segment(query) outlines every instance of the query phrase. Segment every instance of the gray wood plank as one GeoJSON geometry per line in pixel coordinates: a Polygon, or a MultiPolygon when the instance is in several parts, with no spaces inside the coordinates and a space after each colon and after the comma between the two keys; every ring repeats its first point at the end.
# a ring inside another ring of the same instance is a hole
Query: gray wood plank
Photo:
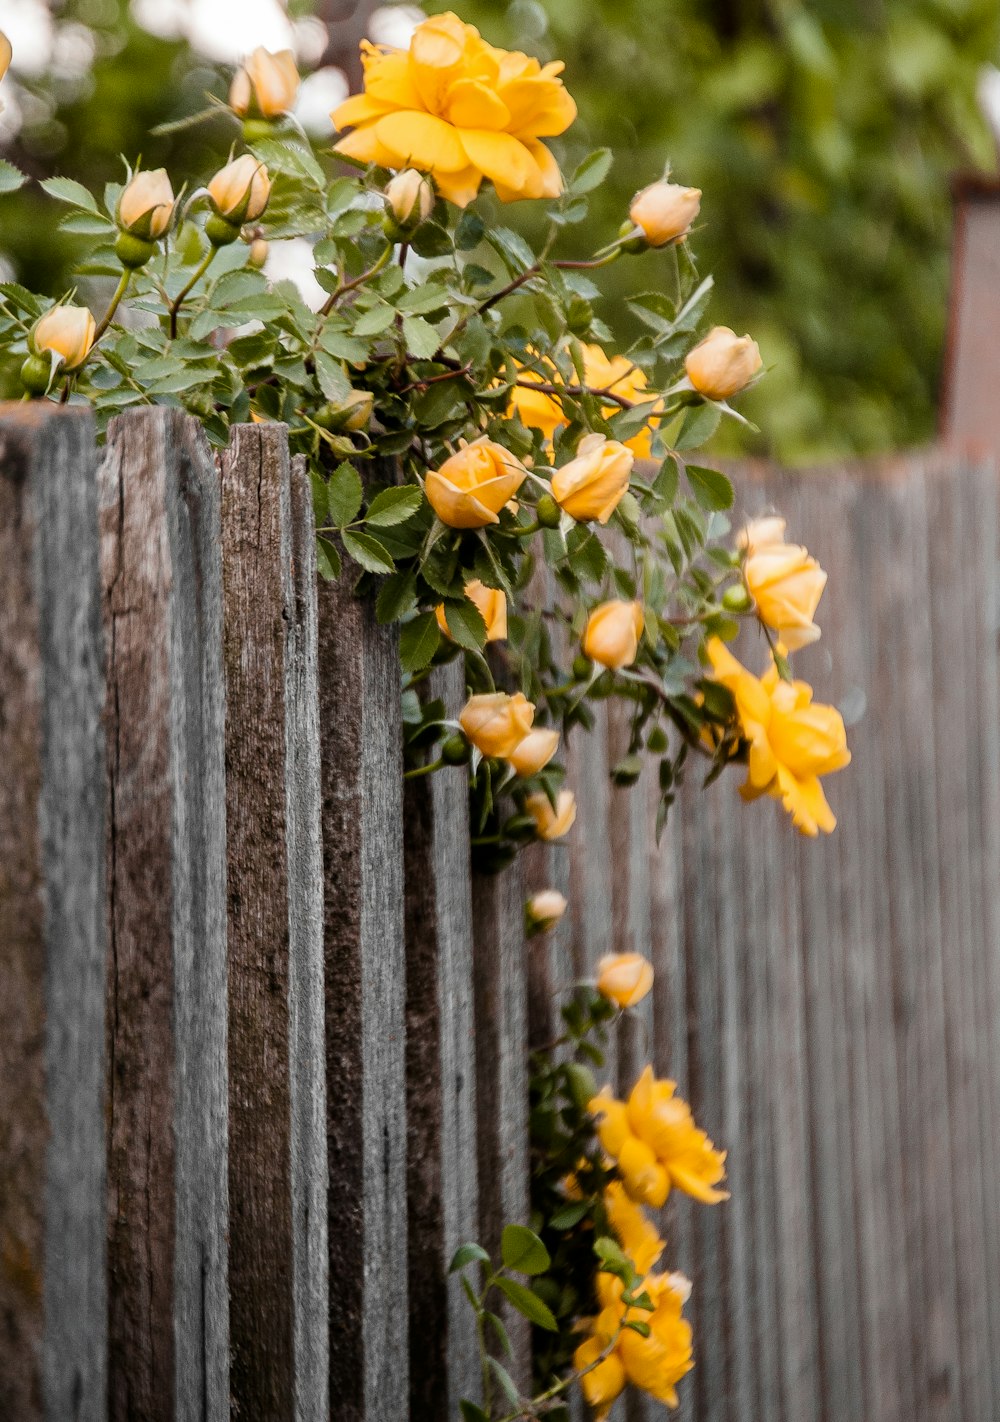
{"type": "Polygon", "coordinates": [[[106,1342],[104,1056],[104,1003],[107,939],[104,847],[105,771],[100,721],[104,698],[94,434],[88,415],[36,405],[0,408],[0,761],[0,844],[3,866],[0,900],[0,1075],[4,1084],[0,1097],[0,1414],[13,1418],[99,1422],[106,1416],[106,1342]]]}
{"type": "MultiPolygon", "coordinates": [[[[460,1244],[478,1238],[478,1217],[475,1032],[473,1008],[472,913],[470,884],[467,771],[460,767],[408,782],[405,790],[407,1130],[409,1321],[409,1351],[415,1362],[410,1381],[411,1417],[457,1416],[460,1398],[477,1399],[481,1390],[474,1315],[457,1275],[447,1274],[449,1261],[460,1244]]],[[[464,679],[460,661],[434,671],[427,684],[427,696],[444,700],[449,715],[456,715],[464,699],[464,679]]]]}
{"type": "Polygon", "coordinates": [[[108,845],[110,955],[108,992],[109,1120],[110,1416],[224,1416],[228,1409],[228,1323],[226,1179],[225,856],[222,653],[218,491],[214,467],[195,424],[176,412],[151,410],[113,421],[100,474],[104,630],[108,671],[107,749],[109,774],[108,845]]]}
{"type": "Polygon", "coordinates": [[[330,1396],[344,1422],[402,1422],[408,1412],[406,1159],[405,994],[401,692],[396,635],[376,624],[372,606],[353,597],[353,574],[350,566],[336,583],[319,585],[319,659],[325,921],[327,1112],[330,1180],[328,1197],[331,1319],[330,1396]]]}
{"type": "Polygon", "coordinates": [[[291,477],[285,432],[278,427],[237,426],[221,462],[226,698],[226,804],[228,843],[231,1291],[234,1410],[264,1418],[318,1418],[327,1416],[327,1305],[325,1260],[322,1019],[316,998],[323,984],[318,763],[318,704],[311,506],[301,470],[291,477]]]}

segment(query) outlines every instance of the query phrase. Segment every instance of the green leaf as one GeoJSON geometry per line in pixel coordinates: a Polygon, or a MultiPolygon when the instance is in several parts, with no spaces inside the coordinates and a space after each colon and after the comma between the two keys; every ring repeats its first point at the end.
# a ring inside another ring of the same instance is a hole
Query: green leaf
{"type": "Polygon", "coordinates": [[[515,1309],[524,1317],[537,1326],[551,1332],[558,1332],[558,1326],[548,1306],[528,1288],[514,1280],[501,1276],[496,1282],[497,1287],[505,1294],[515,1309]]]}
{"type": "Polygon", "coordinates": [[[403,331],[408,353],[416,359],[428,359],[434,355],[440,345],[440,338],[436,330],[429,322],[418,316],[404,316],[403,321],[403,331]]]}
{"type": "Polygon", "coordinates": [[[527,1275],[536,1275],[544,1273],[549,1267],[551,1262],[550,1257],[541,1239],[530,1228],[517,1224],[509,1224],[503,1230],[501,1244],[501,1253],[504,1266],[527,1275]]]}
{"type": "Polygon", "coordinates": [[[403,487],[394,487],[383,490],[371,502],[364,520],[369,525],[383,527],[391,526],[405,522],[421,507],[424,497],[421,489],[411,485],[403,487]]]}
{"type": "Polygon", "coordinates": [[[681,429],[674,443],[674,448],[680,451],[698,447],[705,443],[716,430],[721,418],[721,412],[713,402],[704,402],[691,408],[685,416],[681,429]]]}
{"type": "Polygon", "coordinates": [[[535,265],[535,254],[522,236],[512,230],[502,227],[490,229],[486,234],[488,241],[502,257],[512,274],[519,275],[535,265]]]}
{"type": "Polygon", "coordinates": [[[0,160],[0,194],[15,191],[22,187],[27,180],[26,176],[14,165],[4,160],[0,160]]]}
{"type": "Polygon", "coordinates": [[[488,1361],[491,1369],[499,1382],[501,1389],[505,1395],[509,1404],[515,1407],[519,1404],[520,1396],[516,1385],[507,1370],[494,1358],[490,1357],[488,1361]]]}
{"type": "Polygon", "coordinates": [[[563,1208],[550,1218],[548,1222],[550,1228],[559,1231],[565,1231],[574,1227],[587,1213],[590,1207],[590,1201],[576,1202],[563,1208]]]}
{"type": "Polygon", "coordinates": [[[480,1244],[473,1242],[467,1242],[457,1249],[449,1265],[449,1272],[453,1274],[472,1262],[479,1262],[489,1265],[491,1261],[488,1253],[480,1244]]]}
{"type": "Polygon", "coordinates": [[[60,230],[75,235],[100,236],[106,237],[115,231],[113,224],[105,217],[77,210],[70,213],[60,220],[59,225],[60,230]]]}
{"type": "Polygon", "coordinates": [[[652,486],[657,496],[667,505],[673,504],[677,494],[679,478],[679,470],[678,461],[672,456],[668,456],[663,462],[652,486]]]}
{"type": "Polygon", "coordinates": [[[396,314],[393,308],[384,302],[380,302],[359,317],[353,329],[356,336],[374,336],[382,333],[391,327],[395,319],[396,314]]]}
{"type": "Polygon", "coordinates": [[[459,600],[447,600],[444,605],[449,634],[454,641],[467,650],[478,651],[485,645],[487,627],[478,609],[467,597],[459,600]]]}
{"type": "Polygon", "coordinates": [[[17,283],[9,282],[0,282],[0,296],[16,308],[32,316],[38,316],[42,314],[42,304],[37,297],[26,288],[17,283]]]}
{"type": "Polygon", "coordinates": [[[341,569],[341,559],[338,550],[330,540],[321,536],[317,540],[316,556],[318,575],[326,581],[333,581],[339,576],[341,569]]]}
{"type": "Polygon", "coordinates": [[[377,539],[366,533],[357,533],[344,528],[342,535],[345,551],[362,567],[367,571],[375,573],[387,573],[395,570],[395,563],[390,553],[377,539]]]}
{"type": "Polygon", "coordinates": [[[477,1405],[467,1399],[462,1399],[459,1404],[462,1422],[490,1422],[489,1415],[477,1405]]]}
{"type": "Polygon", "coordinates": [[[600,185],[608,175],[613,161],[612,151],[608,148],[601,148],[588,155],[576,169],[569,185],[569,191],[574,194],[581,194],[591,191],[600,185]]]}
{"type": "Polygon", "coordinates": [[[421,670],[430,663],[440,643],[441,635],[434,613],[428,612],[420,615],[404,625],[400,634],[400,658],[403,669],[412,672],[421,670]]]}
{"type": "Polygon", "coordinates": [[[725,475],[718,471],[695,465],[686,465],[687,479],[694,495],[700,506],[708,511],[719,511],[732,507],[734,500],[733,486],[725,475]]]}
{"type": "Polygon", "coordinates": [[[380,588],[376,601],[376,620],[381,625],[387,625],[398,620],[413,610],[417,604],[416,585],[416,573],[411,569],[397,572],[385,580],[380,588]]]}
{"type": "Polygon", "coordinates": [[[315,358],[317,380],[324,397],[335,404],[341,404],[345,402],[351,390],[350,381],[339,361],[322,351],[317,351],[315,358]]]}
{"type": "Polygon", "coordinates": [[[96,201],[92,195],[81,183],[67,177],[55,177],[41,180],[41,187],[53,198],[74,207],[99,215],[99,209],[96,201]]]}
{"type": "Polygon", "coordinates": [[[340,528],[354,520],[360,509],[363,499],[363,486],[359,475],[350,463],[342,462],[330,478],[328,486],[328,505],[330,521],[335,526],[340,528]]]}

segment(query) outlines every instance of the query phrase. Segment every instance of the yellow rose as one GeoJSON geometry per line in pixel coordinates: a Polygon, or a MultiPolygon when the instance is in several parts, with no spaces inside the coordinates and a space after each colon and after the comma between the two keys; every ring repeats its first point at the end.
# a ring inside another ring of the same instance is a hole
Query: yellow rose
{"type": "Polygon", "coordinates": [[[641,230],[647,242],[655,248],[685,237],[700,209],[701,191],[664,180],[649,185],[637,194],[630,207],[629,214],[632,223],[641,230]]]}
{"type": "Polygon", "coordinates": [[[568,906],[567,901],[562,893],[554,889],[548,889],[537,892],[528,899],[525,906],[526,921],[529,933],[534,934],[549,932],[564,915],[568,906]]]}
{"type": "Polygon", "coordinates": [[[590,613],[582,639],[582,647],[586,656],[607,668],[615,670],[629,666],[635,661],[644,624],[643,610],[639,602],[614,599],[601,604],[590,613]]]}
{"type": "Polygon", "coordinates": [[[415,169],[409,168],[395,175],[386,186],[385,195],[388,208],[396,222],[403,231],[411,231],[429,218],[434,207],[435,197],[433,186],[426,176],[415,169]]]}
{"type": "Polygon", "coordinates": [[[500,511],[517,491],[527,475],[527,470],[511,453],[484,435],[457,451],[436,470],[427,474],[424,487],[428,500],[443,523],[459,529],[477,528],[498,523],[500,511]]]}
{"type": "Polygon", "coordinates": [[[155,241],[162,237],[169,227],[175,202],[170,179],[164,168],[136,173],[123,190],[119,200],[117,216],[119,225],[124,231],[149,241],[155,241]]]}
{"type": "Polygon", "coordinates": [[[640,1276],[647,1274],[659,1259],[666,1245],[654,1226],[643,1213],[641,1208],[628,1197],[621,1182],[616,1180],[611,1182],[605,1189],[603,1199],[609,1223],[621,1246],[640,1276]]]}
{"type": "MultiPolygon", "coordinates": [[[[0,81],[2,81],[10,65],[12,57],[12,48],[8,38],[4,32],[0,31],[0,81]]],[[[3,109],[3,105],[0,102],[0,113],[3,109]]]]}
{"type": "Polygon", "coordinates": [[[777,632],[788,651],[794,651],[817,640],[821,632],[813,619],[827,581],[827,575],[805,548],[778,540],[763,542],[761,524],[783,524],[782,520],[758,520],[758,527],[747,531],[748,551],[743,570],[747,589],[756,602],[758,615],[763,623],[777,632]]]}
{"type": "Polygon", "coordinates": [[[289,49],[274,53],[258,46],[234,76],[229,93],[229,105],[240,117],[253,113],[269,119],[276,118],[293,109],[299,86],[299,76],[294,55],[289,49]]]}
{"type": "Polygon", "coordinates": [[[654,974],[652,964],[641,954],[634,952],[603,956],[597,964],[597,990],[603,996],[625,1008],[633,1006],[645,998],[653,986],[654,974]]]}
{"type": "Polygon", "coordinates": [[[484,756],[502,758],[510,755],[531,729],[535,707],[519,692],[512,696],[502,692],[471,696],[459,717],[461,727],[466,737],[484,756]]]}
{"type": "Polygon", "coordinates": [[[519,776],[526,777],[536,774],[552,759],[558,747],[559,741],[559,732],[553,728],[539,727],[532,730],[507,758],[512,767],[519,776]]]}
{"type": "Polygon", "coordinates": [[[757,343],[748,335],[739,337],[729,328],[720,326],[712,329],[705,338],[690,351],[685,360],[685,370],[693,388],[707,399],[721,401],[726,400],[743,390],[762,368],[762,361],[757,343]]]}
{"type": "Polygon", "coordinates": [[[61,359],[63,370],[70,371],[79,368],[85,361],[93,345],[96,329],[95,321],[89,309],[66,304],[57,304],[38,320],[31,334],[31,347],[36,354],[53,353],[61,359]]]}
{"type": "Polygon", "coordinates": [[[262,269],[267,261],[270,248],[268,241],[258,237],[251,242],[248,254],[248,266],[257,269],[262,269]]]}
{"type": "Polygon", "coordinates": [[[525,810],[534,819],[538,837],[546,841],[552,841],[562,837],[571,829],[576,817],[576,804],[575,797],[571,791],[564,789],[557,794],[555,810],[551,805],[548,796],[543,792],[536,792],[526,797],[525,810]]]}
{"type": "Polygon", "coordinates": [[[576,520],[582,522],[596,520],[603,525],[607,523],[628,487],[634,459],[632,452],[622,444],[597,433],[585,436],[580,442],[575,458],[554,473],[551,483],[552,495],[563,510],[576,520]]]}
{"type": "Polygon", "coordinates": [[[606,1358],[601,1357],[610,1342],[613,1332],[609,1337],[593,1336],[586,1339],[575,1349],[573,1361],[575,1369],[581,1374],[580,1386],[587,1403],[594,1413],[595,1422],[601,1422],[625,1387],[626,1381],[623,1365],[616,1351],[612,1350],[606,1358]]]}
{"type": "Polygon", "coordinates": [[[681,1313],[690,1291],[688,1281],[678,1274],[647,1274],[636,1288],[636,1293],[647,1293],[652,1309],[625,1305],[622,1281],[601,1271],[595,1283],[599,1313],[588,1321],[590,1335],[574,1352],[574,1365],[578,1371],[591,1367],[581,1378],[581,1387],[598,1420],[604,1418],[627,1383],[639,1388],[669,1406],[676,1407],[679,1401],[675,1386],[693,1367],[691,1328],[681,1313]],[[622,1325],[626,1320],[646,1323],[648,1338],[622,1325]]]}
{"type": "Polygon", "coordinates": [[[819,777],[843,768],[851,762],[843,719],[834,707],[812,703],[812,690],[805,682],[780,680],[774,663],[760,679],[743,667],[718,638],[710,639],[707,649],[713,677],[732,692],[743,736],[749,743],[748,777],[740,792],[748,800],[766,794],[780,800],[801,832],[814,837],[820,829],[829,834],[837,823],[823,792],[819,777]]]}
{"type": "MultiPolygon", "coordinates": [[[[599,345],[585,343],[581,345],[584,365],[584,382],[590,390],[607,392],[641,404],[646,398],[647,381],[644,372],[623,355],[609,357],[599,345]]],[[[549,442],[559,425],[567,423],[567,418],[557,397],[545,391],[532,389],[529,384],[517,384],[512,391],[510,413],[517,413],[527,427],[540,429],[549,442]]],[[[646,426],[625,443],[637,458],[648,458],[651,454],[652,431],[658,423],[655,413],[646,426]]],[[[519,373],[519,379],[529,383],[561,385],[564,380],[554,363],[546,361],[539,371],[525,370],[519,373]]],[[[601,410],[606,419],[622,407],[610,404],[601,410]]]]}
{"type": "MultiPolygon", "coordinates": [[[[500,590],[486,587],[480,580],[474,579],[466,583],[464,590],[466,595],[479,611],[486,626],[486,642],[505,640],[507,636],[507,604],[505,594],[500,590]]],[[[450,638],[451,634],[447,625],[444,604],[439,604],[436,609],[436,618],[442,633],[450,638]]]]}
{"type": "Polygon", "coordinates": [[[271,184],[266,167],[250,154],[243,154],[218,171],[209,182],[208,190],[218,215],[236,226],[258,218],[263,214],[270,196],[271,184]]]}
{"type": "Polygon", "coordinates": [[[431,174],[440,193],[463,208],[474,198],[484,178],[492,180],[500,201],[558,196],[562,189],[561,175],[552,154],[540,139],[563,133],[574,120],[577,108],[558,77],[564,67],[559,61],[544,65],[520,52],[507,52],[485,43],[477,30],[449,12],[428,18],[415,29],[408,52],[361,42],[365,93],[347,99],[332,115],[337,130],[354,130],[336,144],[336,150],[356,160],[395,169],[412,167],[431,174]]]}

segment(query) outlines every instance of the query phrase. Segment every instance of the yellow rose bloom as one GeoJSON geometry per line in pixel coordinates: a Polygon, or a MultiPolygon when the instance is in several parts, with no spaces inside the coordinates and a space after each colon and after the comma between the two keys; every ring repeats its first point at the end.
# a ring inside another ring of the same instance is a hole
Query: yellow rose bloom
{"type": "Polygon", "coordinates": [[[536,774],[552,759],[558,747],[559,741],[559,730],[547,727],[536,727],[527,735],[507,758],[512,767],[519,776],[526,777],[536,774]]]}
{"type": "Polygon", "coordinates": [[[156,241],[164,235],[170,224],[175,201],[170,179],[164,168],[136,173],[123,190],[118,204],[117,219],[121,228],[131,234],[150,241],[156,241]]]}
{"type": "Polygon", "coordinates": [[[459,723],[466,737],[484,756],[502,758],[510,755],[531,729],[535,707],[519,692],[512,696],[502,692],[471,696],[459,717],[459,723]]]}
{"type": "Polygon", "coordinates": [[[547,795],[543,792],[536,792],[525,799],[525,810],[535,820],[537,837],[545,841],[552,841],[562,837],[569,831],[575,821],[577,808],[575,798],[571,791],[564,789],[557,794],[555,810],[551,805],[547,795]]]}
{"type": "Polygon", "coordinates": [[[701,191],[664,180],[652,184],[640,191],[632,201],[629,211],[630,219],[652,247],[659,247],[678,240],[687,234],[700,209],[701,191]]]}
{"type": "Polygon", "coordinates": [[[633,1202],[660,1208],[673,1186],[704,1203],[717,1203],[728,1198],[727,1192],[715,1188],[725,1178],[725,1153],[717,1151],[705,1132],[697,1127],[687,1103],[675,1095],[675,1082],[655,1079],[651,1067],[646,1067],[625,1103],[616,1099],[607,1086],[588,1105],[596,1119],[598,1137],[605,1152],[617,1164],[626,1193],[633,1202]]]}
{"type": "Polygon", "coordinates": [[[600,1313],[589,1321],[590,1335],[573,1354],[577,1371],[592,1365],[612,1344],[608,1357],[581,1376],[581,1388],[597,1419],[604,1418],[627,1383],[639,1388],[672,1408],[679,1404],[675,1385],[693,1368],[692,1331],[681,1311],[690,1291],[686,1280],[675,1274],[648,1274],[637,1287],[637,1292],[646,1291],[654,1307],[650,1310],[624,1305],[621,1280],[603,1272],[598,1275],[596,1289],[600,1313]],[[621,1324],[626,1319],[648,1323],[648,1339],[621,1324]]]}
{"type": "MultiPolygon", "coordinates": [[[[488,588],[479,579],[474,579],[465,584],[465,594],[480,612],[486,627],[486,642],[505,640],[507,636],[507,606],[506,597],[502,590],[488,588]]],[[[436,609],[436,618],[442,633],[450,638],[451,634],[447,625],[444,604],[439,604],[436,609]]]]}
{"type": "Polygon", "coordinates": [[[648,959],[636,952],[602,956],[597,965],[597,989],[600,994],[624,1008],[634,1006],[648,995],[654,980],[654,970],[648,959]]]}
{"type": "Polygon", "coordinates": [[[607,523],[628,487],[634,460],[632,452],[622,444],[595,432],[580,440],[576,457],[553,474],[551,486],[552,495],[563,510],[580,523],[595,520],[603,525],[607,523]]]}
{"type": "Polygon", "coordinates": [[[766,543],[760,541],[760,530],[756,531],[755,540],[749,548],[743,571],[747,589],[756,602],[758,615],[763,623],[774,630],[789,651],[794,651],[817,640],[821,634],[813,619],[827,581],[827,575],[805,548],[778,540],[766,543]]]}
{"type": "Polygon", "coordinates": [[[527,471],[514,455],[484,435],[451,455],[438,469],[427,473],[424,488],[429,502],[442,522],[452,527],[463,529],[478,528],[499,522],[499,513],[516,492],[527,475],[527,471]]]}
{"type": "Polygon", "coordinates": [[[851,762],[843,719],[834,707],[812,703],[812,689],[802,681],[781,681],[774,663],[760,679],[743,667],[718,638],[710,639],[707,649],[714,679],[728,687],[734,698],[742,732],[750,745],[747,782],[740,788],[744,799],[752,800],[765,793],[780,800],[801,832],[813,837],[821,830],[829,834],[837,823],[823,792],[819,777],[840,770],[851,762]]]}
{"type": "Polygon", "coordinates": [[[78,368],[84,363],[92,347],[96,331],[96,323],[89,309],[66,304],[57,304],[41,317],[33,328],[30,339],[31,347],[36,354],[54,354],[61,359],[63,369],[69,372],[78,368]]]}
{"type": "Polygon", "coordinates": [[[665,1247],[665,1243],[652,1223],[643,1212],[627,1195],[620,1181],[613,1181],[605,1189],[603,1199],[609,1223],[623,1250],[640,1276],[647,1274],[659,1259],[665,1247]]]}
{"type": "Polygon", "coordinates": [[[265,118],[273,119],[291,110],[295,103],[300,81],[294,54],[289,49],[273,53],[262,47],[257,47],[234,76],[229,93],[229,105],[240,117],[254,112],[265,118]]]}
{"type": "Polygon", "coordinates": [[[743,390],[761,370],[763,362],[756,342],[748,335],[738,337],[729,327],[714,327],[688,354],[685,360],[685,370],[693,388],[707,399],[717,401],[726,400],[743,390]]]}
{"type": "Polygon", "coordinates": [[[736,537],[737,546],[746,551],[748,555],[765,546],[784,543],[785,539],[786,520],[778,516],[769,515],[748,520],[744,527],[739,530],[736,537]]]}
{"type": "Polygon", "coordinates": [[[262,215],[270,198],[271,184],[266,167],[251,154],[243,154],[219,170],[208,183],[208,192],[219,216],[235,224],[254,221],[262,215]]]}
{"type": "MultiPolygon", "coordinates": [[[[598,344],[583,343],[581,347],[583,355],[585,384],[594,391],[611,393],[641,404],[646,398],[647,381],[644,372],[623,355],[609,357],[598,344]]],[[[540,429],[549,442],[559,425],[567,423],[567,418],[557,397],[545,391],[532,389],[526,384],[518,384],[511,393],[511,413],[517,413],[527,427],[540,429]]],[[[647,426],[625,443],[637,458],[648,458],[651,454],[652,431],[658,422],[654,415],[647,426]]],[[[546,362],[539,371],[523,370],[518,379],[536,384],[563,384],[562,377],[556,365],[546,362]]],[[[620,407],[612,403],[601,410],[605,418],[614,414],[620,407]]]]}
{"type": "Polygon", "coordinates": [[[635,661],[644,624],[643,610],[639,602],[614,599],[601,604],[590,613],[582,639],[582,647],[586,656],[609,669],[615,670],[629,666],[635,661]]]}
{"type": "Polygon", "coordinates": [[[431,174],[442,195],[463,208],[474,198],[484,178],[491,180],[501,201],[559,196],[563,182],[553,155],[540,139],[562,134],[576,117],[576,106],[559,77],[564,67],[560,61],[542,66],[535,58],[487,45],[476,29],[450,12],[429,17],[415,29],[408,52],[361,42],[365,92],[346,100],[331,115],[337,130],[354,130],[336,144],[336,151],[365,163],[374,162],[390,169],[414,168],[431,174]]]}

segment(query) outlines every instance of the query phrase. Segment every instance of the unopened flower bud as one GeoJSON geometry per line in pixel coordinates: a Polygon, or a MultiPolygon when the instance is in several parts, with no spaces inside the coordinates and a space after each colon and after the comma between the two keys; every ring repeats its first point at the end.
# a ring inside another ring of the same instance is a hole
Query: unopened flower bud
{"type": "Polygon", "coordinates": [[[603,957],[598,964],[597,990],[602,995],[623,1008],[635,1005],[647,995],[653,985],[654,971],[651,963],[639,953],[631,952],[603,957]]]}
{"type": "Polygon", "coordinates": [[[435,194],[432,182],[426,175],[411,168],[397,173],[386,186],[387,218],[395,231],[390,235],[398,237],[411,234],[431,216],[435,202],[435,194]]]}
{"type": "Polygon", "coordinates": [[[251,242],[248,257],[248,265],[256,269],[263,269],[269,254],[269,243],[262,238],[257,237],[251,242]]]}
{"type": "Polygon", "coordinates": [[[80,367],[86,359],[93,344],[96,330],[95,321],[89,309],[65,304],[57,304],[41,317],[32,330],[29,343],[33,353],[37,355],[53,354],[58,357],[64,370],[71,371],[80,367]]]}
{"type": "Polygon", "coordinates": [[[659,247],[682,239],[688,232],[700,209],[701,191],[663,180],[648,186],[636,195],[630,207],[630,218],[635,227],[640,229],[645,240],[651,247],[659,247]]]}
{"type": "Polygon", "coordinates": [[[564,895],[555,889],[547,889],[530,896],[525,905],[525,925],[528,936],[533,936],[550,931],[565,914],[568,905],[564,895]]]}
{"type": "Polygon", "coordinates": [[[736,614],[746,613],[752,608],[753,602],[743,584],[735,584],[726,589],[722,598],[722,606],[726,611],[736,614]]]}
{"type": "Polygon", "coordinates": [[[115,243],[115,253],[123,267],[133,270],[143,267],[156,253],[156,243],[125,231],[118,233],[115,243]]]}
{"type": "Polygon", "coordinates": [[[29,355],[21,366],[20,379],[26,390],[31,394],[41,396],[47,393],[52,377],[52,363],[39,355],[29,355]]]}
{"type": "Polygon", "coordinates": [[[372,416],[374,405],[374,398],[371,392],[353,388],[341,402],[328,402],[321,406],[315,415],[315,423],[327,431],[338,431],[357,432],[366,429],[372,416]]]}
{"type": "Polygon", "coordinates": [[[582,647],[586,656],[610,669],[616,670],[629,666],[635,661],[644,624],[643,608],[639,602],[614,599],[601,604],[590,613],[582,639],[582,647]]]}
{"type": "Polygon", "coordinates": [[[553,529],[558,528],[561,520],[561,510],[553,495],[545,493],[539,499],[536,506],[536,515],[538,523],[544,528],[553,529]]]}
{"type": "Polygon", "coordinates": [[[748,335],[738,337],[729,327],[716,327],[688,353],[685,362],[686,373],[695,390],[707,400],[726,400],[744,389],[762,368],[762,361],[757,343],[748,335]]]}
{"type": "Polygon", "coordinates": [[[250,154],[243,154],[218,171],[209,182],[208,190],[216,215],[238,228],[245,222],[257,220],[263,213],[270,197],[271,184],[266,167],[250,154]]]}
{"type": "MultiPolygon", "coordinates": [[[[12,60],[12,47],[6,35],[0,30],[0,82],[4,77],[12,60]]],[[[0,113],[3,109],[3,104],[0,102],[0,113]]]]}
{"type": "Polygon", "coordinates": [[[455,733],[445,739],[441,747],[441,757],[447,765],[456,766],[464,764],[469,760],[471,748],[466,738],[459,733],[455,733]]]}
{"type": "Polygon", "coordinates": [[[163,236],[169,228],[175,201],[170,180],[165,168],[136,173],[122,191],[117,208],[117,221],[123,232],[151,243],[163,236]]]}
{"type": "Polygon", "coordinates": [[[241,117],[278,118],[294,106],[300,82],[294,55],[289,49],[273,53],[262,47],[257,47],[234,76],[229,93],[229,107],[241,117]]]}

